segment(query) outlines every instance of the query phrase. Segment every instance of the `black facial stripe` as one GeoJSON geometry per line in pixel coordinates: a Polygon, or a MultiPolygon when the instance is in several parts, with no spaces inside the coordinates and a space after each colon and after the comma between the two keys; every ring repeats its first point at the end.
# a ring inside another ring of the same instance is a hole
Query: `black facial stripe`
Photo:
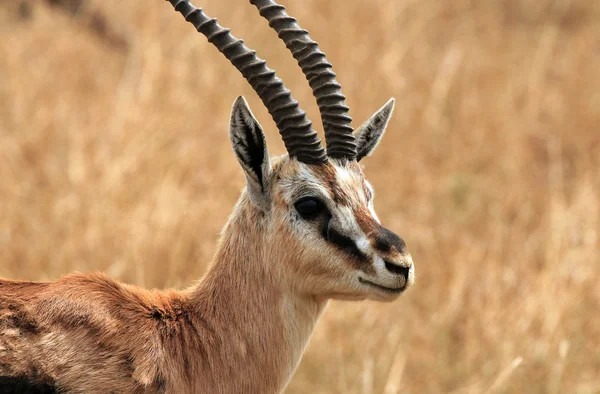
{"type": "Polygon", "coordinates": [[[382,252],[386,253],[391,251],[392,247],[396,248],[397,252],[402,253],[406,249],[406,245],[403,239],[393,232],[378,224],[377,223],[375,243],[374,248],[382,252]]]}
{"type": "Polygon", "coordinates": [[[331,217],[328,217],[323,228],[323,237],[328,241],[340,249],[349,254],[353,257],[361,262],[365,262],[368,261],[368,257],[360,250],[352,239],[342,234],[331,226],[330,221],[331,217]]]}
{"type": "Polygon", "coordinates": [[[361,261],[367,261],[368,259],[366,255],[358,249],[354,241],[350,238],[340,233],[336,230],[332,228],[328,232],[328,241],[357,259],[361,261]]]}

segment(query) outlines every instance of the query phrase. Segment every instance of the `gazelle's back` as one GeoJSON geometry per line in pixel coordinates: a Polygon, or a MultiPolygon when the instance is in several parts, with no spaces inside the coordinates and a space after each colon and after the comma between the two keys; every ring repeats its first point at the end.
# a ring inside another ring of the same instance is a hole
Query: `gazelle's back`
{"type": "Polygon", "coordinates": [[[0,280],[0,376],[8,376],[24,388],[23,392],[51,392],[55,385],[55,377],[61,376],[61,390],[71,387],[76,388],[70,392],[129,392],[134,393],[163,392],[165,382],[159,361],[164,341],[180,332],[183,328],[186,304],[184,296],[176,293],[148,291],[121,284],[98,274],[92,275],[74,274],[51,283],[0,280]]]}

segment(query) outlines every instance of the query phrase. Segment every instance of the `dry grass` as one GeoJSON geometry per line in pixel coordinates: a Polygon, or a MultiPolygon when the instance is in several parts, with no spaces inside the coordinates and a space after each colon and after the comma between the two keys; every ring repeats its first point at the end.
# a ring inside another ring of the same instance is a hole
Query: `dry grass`
{"type": "MultiPolygon", "coordinates": [[[[376,155],[366,161],[368,176],[376,188],[378,212],[385,224],[404,236],[417,264],[418,284],[396,304],[332,303],[322,319],[288,393],[600,393],[600,119],[600,2],[587,0],[386,0],[360,1],[287,0],[286,5],[321,44],[335,66],[357,125],[392,95],[398,99],[394,120],[376,155]]],[[[48,280],[72,271],[103,271],[116,278],[146,286],[185,286],[201,276],[209,263],[217,236],[244,182],[230,149],[226,129],[231,102],[243,93],[267,129],[271,153],[283,153],[283,146],[265,109],[237,72],[163,0],[88,0],[86,10],[73,17],[35,1],[30,20],[19,19],[16,2],[2,2],[0,10],[0,277],[48,280]],[[89,22],[90,12],[106,16],[111,37],[120,37],[126,44],[120,46],[89,22]]],[[[234,30],[274,66],[316,122],[319,117],[309,89],[290,55],[252,8],[242,1],[202,0],[206,11],[234,30]]]]}

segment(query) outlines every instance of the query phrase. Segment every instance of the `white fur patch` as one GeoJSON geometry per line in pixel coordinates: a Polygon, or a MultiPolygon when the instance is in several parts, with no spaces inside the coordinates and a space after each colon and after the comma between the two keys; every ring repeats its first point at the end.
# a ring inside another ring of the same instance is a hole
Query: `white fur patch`
{"type": "Polygon", "coordinates": [[[378,222],[377,223],[381,224],[381,223],[378,217],[376,212],[375,211],[373,201],[371,201],[368,203],[368,207],[369,211],[374,219],[378,222]]]}
{"type": "Polygon", "coordinates": [[[354,240],[356,245],[360,251],[367,255],[370,255],[372,250],[371,247],[370,243],[367,237],[361,232],[361,234],[358,239],[354,240]]]}
{"type": "Polygon", "coordinates": [[[294,180],[283,180],[282,184],[283,186],[283,196],[286,201],[292,202],[300,198],[309,194],[314,195],[321,196],[326,199],[330,200],[332,197],[327,189],[314,174],[310,166],[300,163],[298,171],[294,180]],[[303,188],[299,187],[299,185],[304,185],[307,187],[303,188]]]}

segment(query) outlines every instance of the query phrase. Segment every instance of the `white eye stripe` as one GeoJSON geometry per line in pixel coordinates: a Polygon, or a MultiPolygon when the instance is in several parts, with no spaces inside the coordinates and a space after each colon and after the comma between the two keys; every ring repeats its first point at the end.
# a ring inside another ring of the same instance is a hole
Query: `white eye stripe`
{"type": "Polygon", "coordinates": [[[357,230],[360,231],[355,219],[354,214],[351,208],[346,206],[339,205],[333,210],[336,211],[334,217],[338,217],[339,222],[342,228],[347,235],[357,234],[357,230]]]}
{"type": "Polygon", "coordinates": [[[339,184],[350,187],[354,189],[359,190],[366,200],[369,201],[373,198],[375,193],[373,188],[368,181],[345,168],[341,168],[336,166],[336,177],[339,184]]]}
{"type": "Polygon", "coordinates": [[[369,211],[374,219],[380,224],[380,221],[376,212],[375,213],[374,205],[372,201],[371,200],[368,204],[369,211]]]}
{"type": "Polygon", "coordinates": [[[374,197],[375,193],[373,188],[368,181],[365,180],[364,182],[364,186],[365,198],[368,200],[366,201],[371,201],[374,197]]]}
{"type": "Polygon", "coordinates": [[[309,167],[305,165],[300,165],[297,173],[294,179],[283,179],[281,182],[284,197],[288,202],[292,202],[304,197],[311,196],[320,199],[324,202],[331,200],[332,198],[331,194],[309,167]]]}
{"type": "Polygon", "coordinates": [[[355,241],[357,248],[367,256],[372,254],[371,252],[372,250],[371,245],[368,239],[365,235],[361,233],[361,236],[356,240],[355,241]]]}
{"type": "Polygon", "coordinates": [[[336,173],[337,181],[341,184],[347,184],[352,182],[352,176],[350,172],[346,169],[341,168],[336,166],[336,173]]]}

